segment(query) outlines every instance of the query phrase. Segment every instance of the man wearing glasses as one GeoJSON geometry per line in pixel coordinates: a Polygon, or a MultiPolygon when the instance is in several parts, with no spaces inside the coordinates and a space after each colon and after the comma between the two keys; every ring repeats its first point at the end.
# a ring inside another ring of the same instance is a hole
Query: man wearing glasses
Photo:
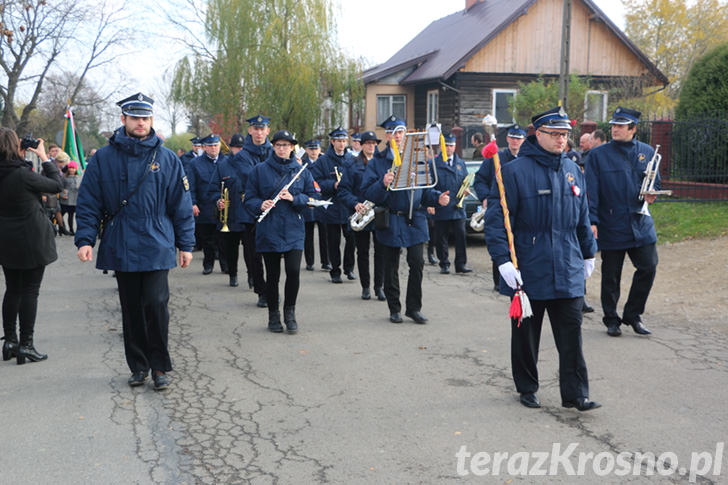
{"type": "Polygon", "coordinates": [[[563,109],[558,107],[531,118],[536,133],[528,137],[521,147],[516,159],[503,166],[501,170],[507,205],[509,209],[518,268],[512,263],[499,190],[490,190],[485,219],[485,236],[488,249],[500,272],[500,292],[511,297],[519,286],[524,290],[532,303],[533,315],[518,324],[512,319],[511,356],[513,377],[523,405],[530,408],[541,407],[536,394],[539,387],[537,365],[541,329],[544,313],[548,312],[559,357],[559,376],[562,406],[585,411],[597,408],[600,404],[589,400],[587,369],[582,350],[581,327],[585,279],[593,272],[596,244],[590,225],[584,176],[578,166],[563,154],[572,125],[563,109]]]}

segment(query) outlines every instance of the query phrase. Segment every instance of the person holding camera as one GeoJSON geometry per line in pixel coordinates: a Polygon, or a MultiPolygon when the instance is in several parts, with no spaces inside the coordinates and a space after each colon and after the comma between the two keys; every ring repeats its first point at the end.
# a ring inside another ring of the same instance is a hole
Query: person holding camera
{"type": "Polygon", "coordinates": [[[28,361],[35,362],[47,359],[47,355],[39,352],[35,349],[33,340],[39,291],[46,266],[57,259],[53,226],[45,215],[41,200],[41,193],[58,193],[63,187],[59,169],[48,160],[42,140],[25,138],[21,147],[15,132],[0,126],[0,265],[3,269],[6,285],[2,309],[4,337],[2,355],[4,362],[15,357],[18,365],[28,361]],[[24,159],[26,150],[35,153],[42,161],[43,175],[33,172],[31,166],[24,159]],[[19,320],[20,340],[15,332],[19,320]]]}

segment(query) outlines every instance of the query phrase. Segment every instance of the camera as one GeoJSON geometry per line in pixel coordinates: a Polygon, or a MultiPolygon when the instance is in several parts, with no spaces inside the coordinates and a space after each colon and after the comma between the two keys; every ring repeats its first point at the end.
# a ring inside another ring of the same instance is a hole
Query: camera
{"type": "Polygon", "coordinates": [[[21,140],[20,148],[23,150],[27,150],[29,148],[37,149],[39,145],[39,140],[34,138],[29,134],[24,136],[21,140]]]}

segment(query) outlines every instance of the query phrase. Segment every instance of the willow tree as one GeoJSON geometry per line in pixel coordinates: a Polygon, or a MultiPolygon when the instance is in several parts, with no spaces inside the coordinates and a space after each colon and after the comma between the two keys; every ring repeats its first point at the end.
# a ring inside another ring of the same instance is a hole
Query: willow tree
{"type": "Polygon", "coordinates": [[[286,128],[302,139],[318,134],[335,124],[343,122],[344,111],[338,108],[344,103],[357,102],[362,98],[362,90],[358,84],[359,71],[357,62],[346,58],[337,47],[335,42],[336,28],[331,0],[207,0],[204,43],[196,47],[194,55],[179,62],[173,84],[175,98],[186,105],[190,116],[203,115],[208,124],[227,135],[245,128],[244,119],[259,112],[272,117],[272,129],[286,128]]]}

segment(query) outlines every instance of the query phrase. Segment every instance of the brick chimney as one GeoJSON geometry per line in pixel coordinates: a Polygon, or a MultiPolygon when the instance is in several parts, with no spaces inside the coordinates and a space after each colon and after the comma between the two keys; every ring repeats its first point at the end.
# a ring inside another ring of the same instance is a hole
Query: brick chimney
{"type": "Polygon", "coordinates": [[[465,8],[466,12],[468,10],[476,4],[484,2],[486,0],[465,0],[465,8]]]}

